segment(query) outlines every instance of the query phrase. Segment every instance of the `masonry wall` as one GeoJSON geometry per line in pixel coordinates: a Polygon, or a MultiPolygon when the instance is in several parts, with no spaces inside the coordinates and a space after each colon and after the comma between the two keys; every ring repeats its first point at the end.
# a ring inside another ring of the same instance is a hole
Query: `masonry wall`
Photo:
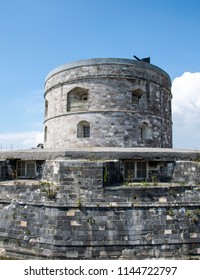
{"type": "MultiPolygon", "coordinates": [[[[102,163],[92,162],[84,163],[78,162],[75,166],[62,164],[63,174],[59,184],[52,183],[45,181],[36,183],[16,181],[12,184],[1,183],[0,188],[0,251],[10,257],[25,259],[41,259],[45,258],[54,259],[145,259],[153,258],[180,259],[200,259],[200,235],[199,231],[200,219],[200,188],[196,186],[170,185],[149,185],[138,183],[138,185],[130,186],[121,185],[109,187],[104,185],[105,178],[103,170],[106,166],[102,163]]],[[[46,168],[46,179],[51,169],[46,168]]],[[[58,166],[53,167],[55,174],[58,166]]]]}
{"type": "Polygon", "coordinates": [[[148,63],[131,60],[121,59],[92,59],[65,65],[56,69],[48,75],[45,85],[45,102],[46,106],[45,123],[45,148],[78,147],[100,146],[105,147],[172,147],[171,92],[171,82],[169,76],[161,69],[148,63]],[[72,101],[71,98],[81,91],[88,93],[86,102],[81,105],[79,100],[77,109],[69,110],[72,101]],[[77,126],[82,121],[87,121],[90,125],[90,137],[86,138],[81,138],[77,137],[78,131],[77,126]],[[147,137],[142,137],[141,128],[145,124],[150,132],[147,137]],[[132,100],[134,91],[139,94],[138,103],[132,100]]]}
{"type": "Polygon", "coordinates": [[[194,184],[199,185],[200,183],[200,164],[199,159],[198,157],[196,161],[177,161],[176,164],[173,175],[172,181],[178,183],[183,184],[187,183],[188,184],[194,184]]]}

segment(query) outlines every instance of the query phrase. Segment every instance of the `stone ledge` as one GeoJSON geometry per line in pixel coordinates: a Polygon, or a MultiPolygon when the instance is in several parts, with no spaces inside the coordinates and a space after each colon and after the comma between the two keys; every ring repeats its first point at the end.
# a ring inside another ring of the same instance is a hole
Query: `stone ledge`
{"type": "Polygon", "coordinates": [[[1,199],[0,197],[0,204],[7,204],[15,203],[20,205],[24,205],[38,207],[48,207],[52,208],[69,209],[67,208],[74,209],[100,209],[98,210],[105,209],[125,209],[130,208],[128,209],[141,208],[164,208],[175,207],[173,208],[182,207],[200,207],[200,201],[188,202],[181,202],[175,203],[171,202],[167,202],[161,203],[163,202],[153,203],[146,203],[140,202],[136,203],[126,202],[128,203],[110,202],[106,203],[106,202],[101,203],[101,202],[86,203],[82,203],[80,207],[76,204],[78,203],[61,204],[57,204],[53,201],[48,203],[36,203],[26,202],[17,200],[1,199]]]}
{"type": "Polygon", "coordinates": [[[9,159],[32,160],[67,160],[82,159],[86,161],[91,159],[95,160],[99,160],[130,159],[157,160],[163,160],[161,161],[172,160],[197,160],[200,151],[193,150],[165,148],[136,148],[106,147],[93,147],[77,148],[73,148],[53,149],[39,149],[4,151],[0,151],[0,159],[3,160],[9,159]]]}

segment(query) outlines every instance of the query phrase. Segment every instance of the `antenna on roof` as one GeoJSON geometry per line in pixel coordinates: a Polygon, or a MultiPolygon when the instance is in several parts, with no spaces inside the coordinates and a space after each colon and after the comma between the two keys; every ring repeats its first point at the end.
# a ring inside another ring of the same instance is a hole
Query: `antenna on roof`
{"type": "Polygon", "coordinates": [[[141,61],[141,59],[140,59],[136,56],[135,55],[133,56],[136,60],[141,61]]]}
{"type": "Polygon", "coordinates": [[[141,61],[148,63],[150,63],[150,57],[143,58],[141,59],[134,55],[135,56],[133,56],[136,60],[141,61]]]}

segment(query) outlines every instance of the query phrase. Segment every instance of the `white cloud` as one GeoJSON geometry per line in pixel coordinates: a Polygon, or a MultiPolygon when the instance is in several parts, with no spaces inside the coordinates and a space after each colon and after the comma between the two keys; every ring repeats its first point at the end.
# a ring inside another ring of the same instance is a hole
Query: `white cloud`
{"type": "Polygon", "coordinates": [[[196,149],[200,149],[200,88],[200,73],[195,73],[185,72],[183,75],[174,79],[172,85],[172,91],[173,97],[172,101],[173,123],[174,147],[196,149]]]}
{"type": "Polygon", "coordinates": [[[8,150],[13,149],[11,150],[24,149],[29,149],[33,147],[36,147],[39,143],[43,143],[43,132],[39,131],[31,131],[29,132],[8,133],[4,133],[0,134],[0,149],[3,150],[8,150]]]}

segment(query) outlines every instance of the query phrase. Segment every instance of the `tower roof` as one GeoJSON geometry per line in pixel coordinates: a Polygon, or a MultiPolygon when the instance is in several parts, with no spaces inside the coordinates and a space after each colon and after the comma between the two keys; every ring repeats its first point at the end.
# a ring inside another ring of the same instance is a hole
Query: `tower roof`
{"type": "Polygon", "coordinates": [[[131,65],[141,67],[144,69],[147,69],[152,70],[158,72],[163,75],[166,76],[167,79],[171,80],[169,75],[165,71],[158,67],[152,64],[143,61],[133,60],[135,59],[116,58],[91,58],[93,59],[88,59],[76,61],[61,65],[57,67],[48,73],[47,78],[46,76],[45,82],[51,77],[57,74],[66,70],[81,67],[86,66],[90,66],[108,64],[113,64],[120,65],[118,64],[125,65],[131,65]]]}

